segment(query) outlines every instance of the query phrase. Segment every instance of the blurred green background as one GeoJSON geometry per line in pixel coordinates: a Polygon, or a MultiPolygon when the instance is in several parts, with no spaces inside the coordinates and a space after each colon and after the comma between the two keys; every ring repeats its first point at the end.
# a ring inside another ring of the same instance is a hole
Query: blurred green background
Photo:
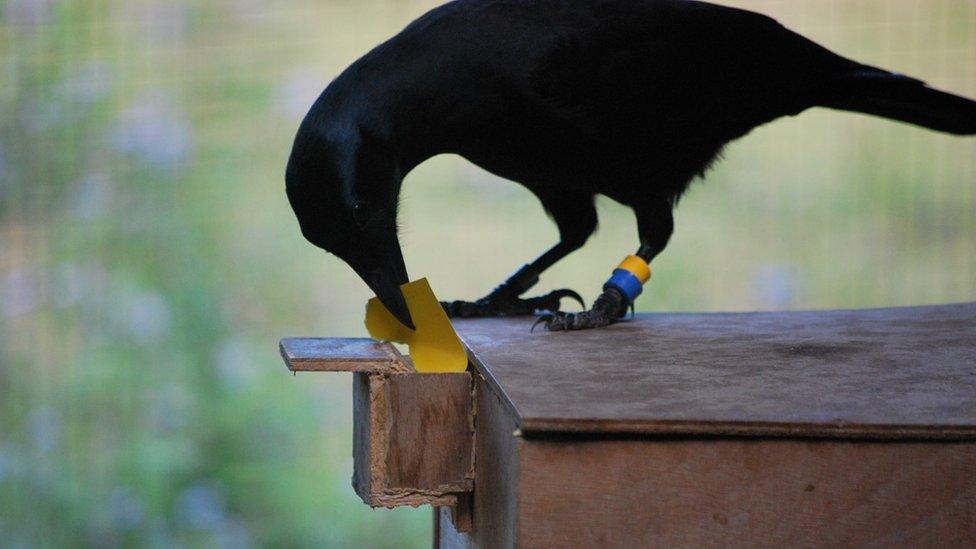
{"type": "MultiPolygon", "coordinates": [[[[283,170],[297,123],[323,86],[354,59],[436,3],[427,1],[323,0],[1,0],[0,5],[0,546],[425,546],[431,538],[429,509],[368,510],[352,492],[350,378],[343,376],[287,375],[277,354],[277,338],[287,335],[366,335],[361,321],[368,290],[346,266],[303,242],[284,195],[283,170]]],[[[976,300],[976,143],[856,115],[813,111],[759,130],[727,151],[727,159],[688,194],[678,210],[676,238],[655,265],[655,278],[639,310],[734,310],[884,306],[976,300]]],[[[555,242],[556,232],[530,194],[455,157],[438,157],[424,164],[407,178],[402,215],[406,259],[413,277],[427,275],[441,298],[478,298],[523,262],[555,242]]],[[[970,0],[745,0],[731,3],[769,13],[800,32],[860,60],[921,77],[944,89],[976,97],[976,4],[970,0]]],[[[587,247],[545,274],[540,291],[569,285],[592,299],[615,262],[635,249],[633,218],[626,208],[601,200],[601,229],[587,247]]]]}

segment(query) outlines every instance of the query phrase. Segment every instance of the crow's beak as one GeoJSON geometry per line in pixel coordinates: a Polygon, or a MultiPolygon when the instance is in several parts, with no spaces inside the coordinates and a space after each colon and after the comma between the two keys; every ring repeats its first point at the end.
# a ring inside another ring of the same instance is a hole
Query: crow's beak
{"type": "MultiPolygon", "coordinates": [[[[386,308],[404,325],[412,330],[416,329],[400,287],[400,277],[396,277],[386,268],[376,268],[369,273],[366,282],[386,308]]],[[[405,273],[402,278],[404,283],[407,282],[405,273]]]]}
{"type": "Polygon", "coordinates": [[[357,256],[348,258],[347,261],[372,290],[385,307],[404,325],[412,330],[416,329],[400,286],[409,281],[398,239],[394,237],[364,242],[359,249],[357,256]]]}

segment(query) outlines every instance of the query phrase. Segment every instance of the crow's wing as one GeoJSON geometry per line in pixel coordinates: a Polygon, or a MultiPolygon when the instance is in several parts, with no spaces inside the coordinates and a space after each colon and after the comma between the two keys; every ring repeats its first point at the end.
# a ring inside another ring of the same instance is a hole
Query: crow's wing
{"type": "Polygon", "coordinates": [[[560,22],[530,76],[530,97],[553,116],[598,139],[632,139],[638,142],[665,137],[676,143],[721,137],[730,139],[759,124],[787,114],[795,114],[813,105],[835,77],[860,66],[790,31],[769,17],[743,10],[697,2],[675,1],[608,1],[590,3],[590,11],[560,22]]]}

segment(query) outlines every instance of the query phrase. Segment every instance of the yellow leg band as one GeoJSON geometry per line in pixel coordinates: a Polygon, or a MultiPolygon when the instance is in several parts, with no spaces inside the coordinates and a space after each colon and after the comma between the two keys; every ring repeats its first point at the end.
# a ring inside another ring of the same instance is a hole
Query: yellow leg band
{"type": "Polygon", "coordinates": [[[649,265],[642,259],[635,255],[629,255],[619,264],[618,268],[628,271],[636,276],[642,284],[646,283],[652,276],[652,271],[649,265]]]}

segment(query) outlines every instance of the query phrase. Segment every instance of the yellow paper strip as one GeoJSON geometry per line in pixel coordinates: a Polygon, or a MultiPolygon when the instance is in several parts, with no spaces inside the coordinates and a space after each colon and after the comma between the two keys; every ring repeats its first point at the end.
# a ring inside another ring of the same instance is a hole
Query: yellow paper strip
{"type": "Polygon", "coordinates": [[[367,305],[365,323],[370,336],[377,340],[398,342],[408,345],[411,358],[417,371],[427,373],[464,372],[467,367],[467,354],[449,319],[434,294],[426,277],[400,286],[416,329],[414,332],[400,323],[377,298],[370,299],[367,305]]]}

